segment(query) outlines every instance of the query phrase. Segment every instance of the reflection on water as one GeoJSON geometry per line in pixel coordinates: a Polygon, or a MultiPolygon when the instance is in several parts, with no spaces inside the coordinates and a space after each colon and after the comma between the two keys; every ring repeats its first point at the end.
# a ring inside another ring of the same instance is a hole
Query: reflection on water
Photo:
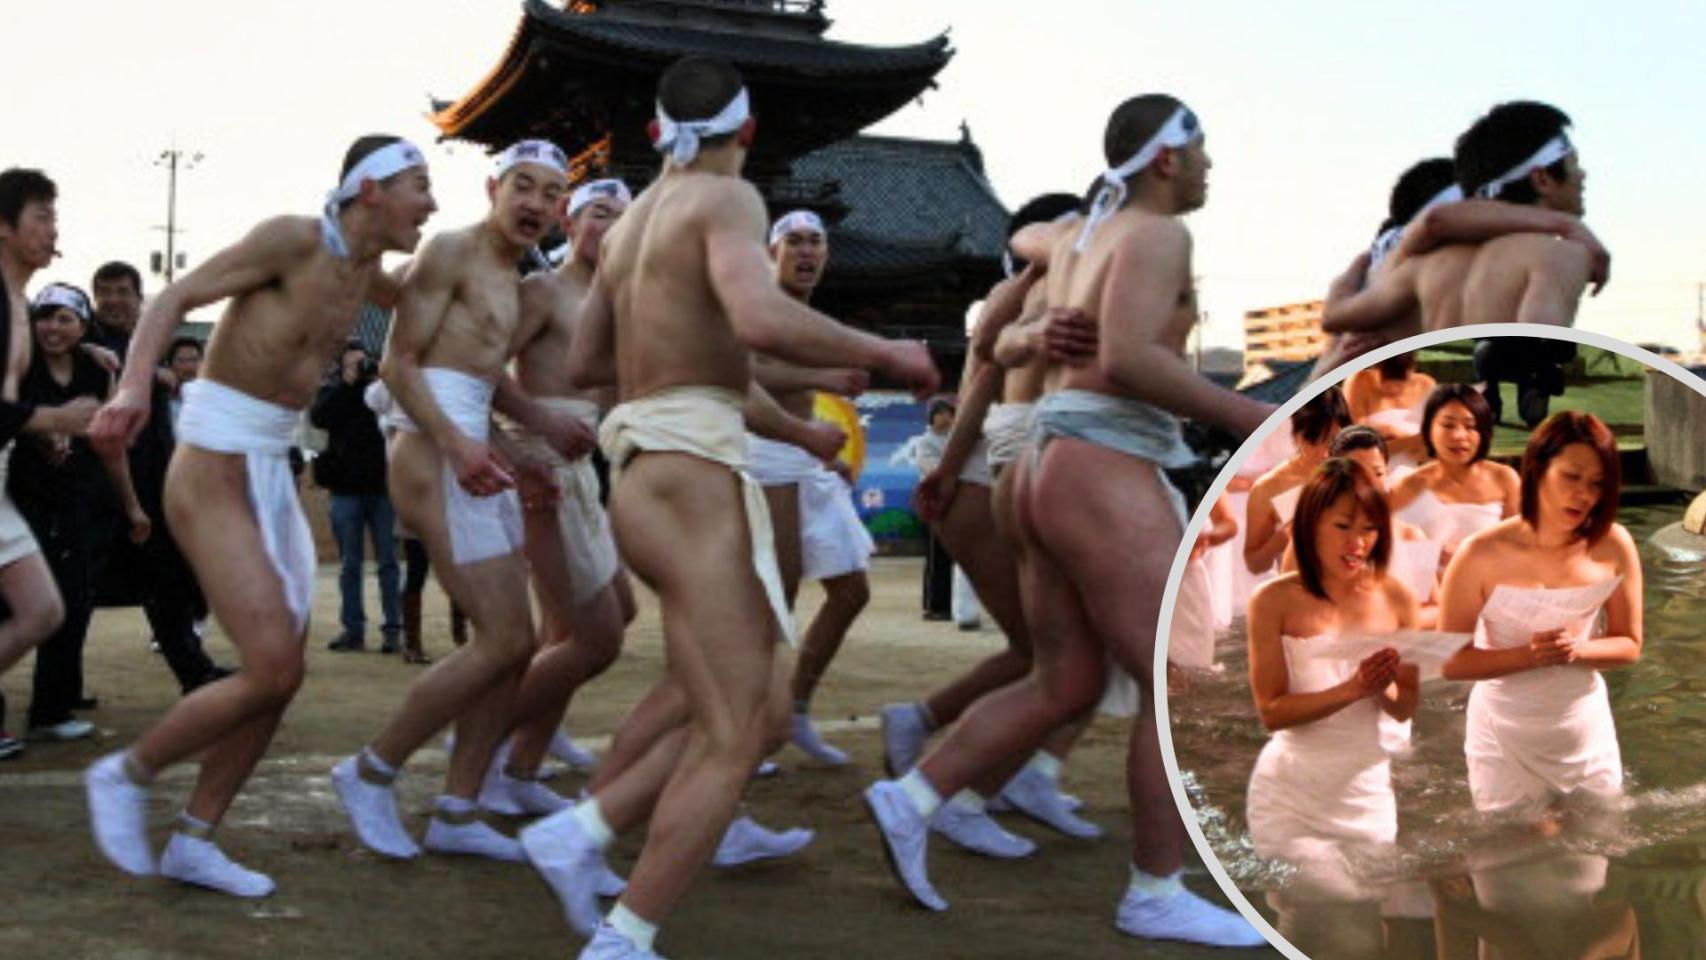
{"type": "Polygon", "coordinates": [[[1249,696],[1242,621],[1218,639],[1224,674],[1194,677],[1170,698],[1173,738],[1185,784],[1205,834],[1237,886],[1301,949],[1317,960],[1352,958],[1469,960],[1638,957],[1706,960],[1706,540],[1680,530],[1681,506],[1625,507],[1618,516],[1642,546],[1645,581],[1645,646],[1641,662],[1606,674],[1626,772],[1625,795],[1613,808],[1566,808],[1548,824],[1497,822],[1476,813],[1470,803],[1463,749],[1467,684],[1435,681],[1424,686],[1412,747],[1391,764],[1401,820],[1398,849],[1351,852],[1342,875],[1330,884],[1254,855],[1244,818],[1245,791],[1256,756],[1267,739],[1249,696]]]}

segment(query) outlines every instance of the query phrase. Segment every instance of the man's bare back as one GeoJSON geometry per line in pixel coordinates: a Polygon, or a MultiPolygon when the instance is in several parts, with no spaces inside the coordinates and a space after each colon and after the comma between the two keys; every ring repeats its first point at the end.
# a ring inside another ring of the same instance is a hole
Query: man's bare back
{"type": "Polygon", "coordinates": [[[1463,280],[1462,317],[1464,323],[1545,322],[1572,325],[1581,296],[1593,273],[1593,256],[1588,247],[1553,236],[1533,233],[1508,235],[1481,245],[1463,280]]]}

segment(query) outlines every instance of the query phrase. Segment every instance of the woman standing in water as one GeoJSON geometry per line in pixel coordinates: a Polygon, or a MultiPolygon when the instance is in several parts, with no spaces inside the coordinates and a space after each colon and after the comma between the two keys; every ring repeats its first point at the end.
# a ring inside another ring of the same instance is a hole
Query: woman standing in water
{"type": "Polygon", "coordinates": [[[1609,795],[1621,790],[1622,764],[1606,687],[1598,671],[1636,662],[1642,647],[1642,573],[1636,544],[1626,529],[1614,522],[1619,500],[1620,472],[1615,436],[1603,422],[1589,414],[1569,410],[1551,416],[1533,435],[1523,456],[1519,514],[1468,539],[1449,566],[1442,586],[1441,629],[1448,632],[1478,632],[1477,641],[1459,651],[1442,668],[1446,678],[1479,681],[1469,696],[1465,750],[1475,808],[1487,812],[1541,810],[1570,793],[1609,795]],[[1603,611],[1603,630],[1594,630],[1603,611]]]}
{"type": "Polygon", "coordinates": [[[1430,394],[1423,410],[1422,437],[1432,462],[1404,476],[1392,490],[1391,505],[1397,516],[1423,530],[1429,538],[1443,544],[1445,561],[1469,535],[1519,513],[1520,481],[1515,470],[1486,459],[1492,443],[1494,423],[1491,411],[1481,394],[1466,384],[1440,384],[1430,394]]]}

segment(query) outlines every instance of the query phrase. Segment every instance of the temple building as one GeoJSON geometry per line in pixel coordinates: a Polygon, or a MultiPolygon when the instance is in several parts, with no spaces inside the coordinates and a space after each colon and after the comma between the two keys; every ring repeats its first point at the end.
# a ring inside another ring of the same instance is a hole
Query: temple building
{"type": "Polygon", "coordinates": [[[437,103],[432,119],[444,136],[498,149],[525,136],[555,141],[574,157],[573,177],[620,176],[638,191],[655,176],[661,164],[647,137],[658,79],[671,62],[690,54],[712,55],[733,63],[744,75],[760,130],[745,171],[764,196],[774,217],[794,208],[814,209],[830,226],[831,263],[813,303],[834,317],[865,329],[927,341],[950,383],[957,378],[965,352],[965,312],[999,277],[1007,213],[987,180],[980,153],[963,127],[959,140],[940,142],[860,135],[860,131],[924,95],[954,54],[944,35],[906,46],[866,46],[828,39],[824,0],[573,0],[561,5],[528,0],[514,38],[492,71],[455,102],[437,103]]]}

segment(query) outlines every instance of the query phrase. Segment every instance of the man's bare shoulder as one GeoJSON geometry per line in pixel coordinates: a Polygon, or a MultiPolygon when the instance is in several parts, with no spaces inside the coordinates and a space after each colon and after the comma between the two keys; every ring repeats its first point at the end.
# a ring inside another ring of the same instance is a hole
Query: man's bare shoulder
{"type": "Polygon", "coordinates": [[[1125,256],[1167,256],[1190,252],[1192,240],[1189,230],[1179,218],[1135,211],[1118,223],[1114,246],[1116,252],[1125,256]]]}
{"type": "Polygon", "coordinates": [[[309,254],[322,243],[320,222],[318,218],[295,215],[281,215],[264,220],[255,225],[244,239],[245,244],[273,252],[303,255],[309,254]]]}

